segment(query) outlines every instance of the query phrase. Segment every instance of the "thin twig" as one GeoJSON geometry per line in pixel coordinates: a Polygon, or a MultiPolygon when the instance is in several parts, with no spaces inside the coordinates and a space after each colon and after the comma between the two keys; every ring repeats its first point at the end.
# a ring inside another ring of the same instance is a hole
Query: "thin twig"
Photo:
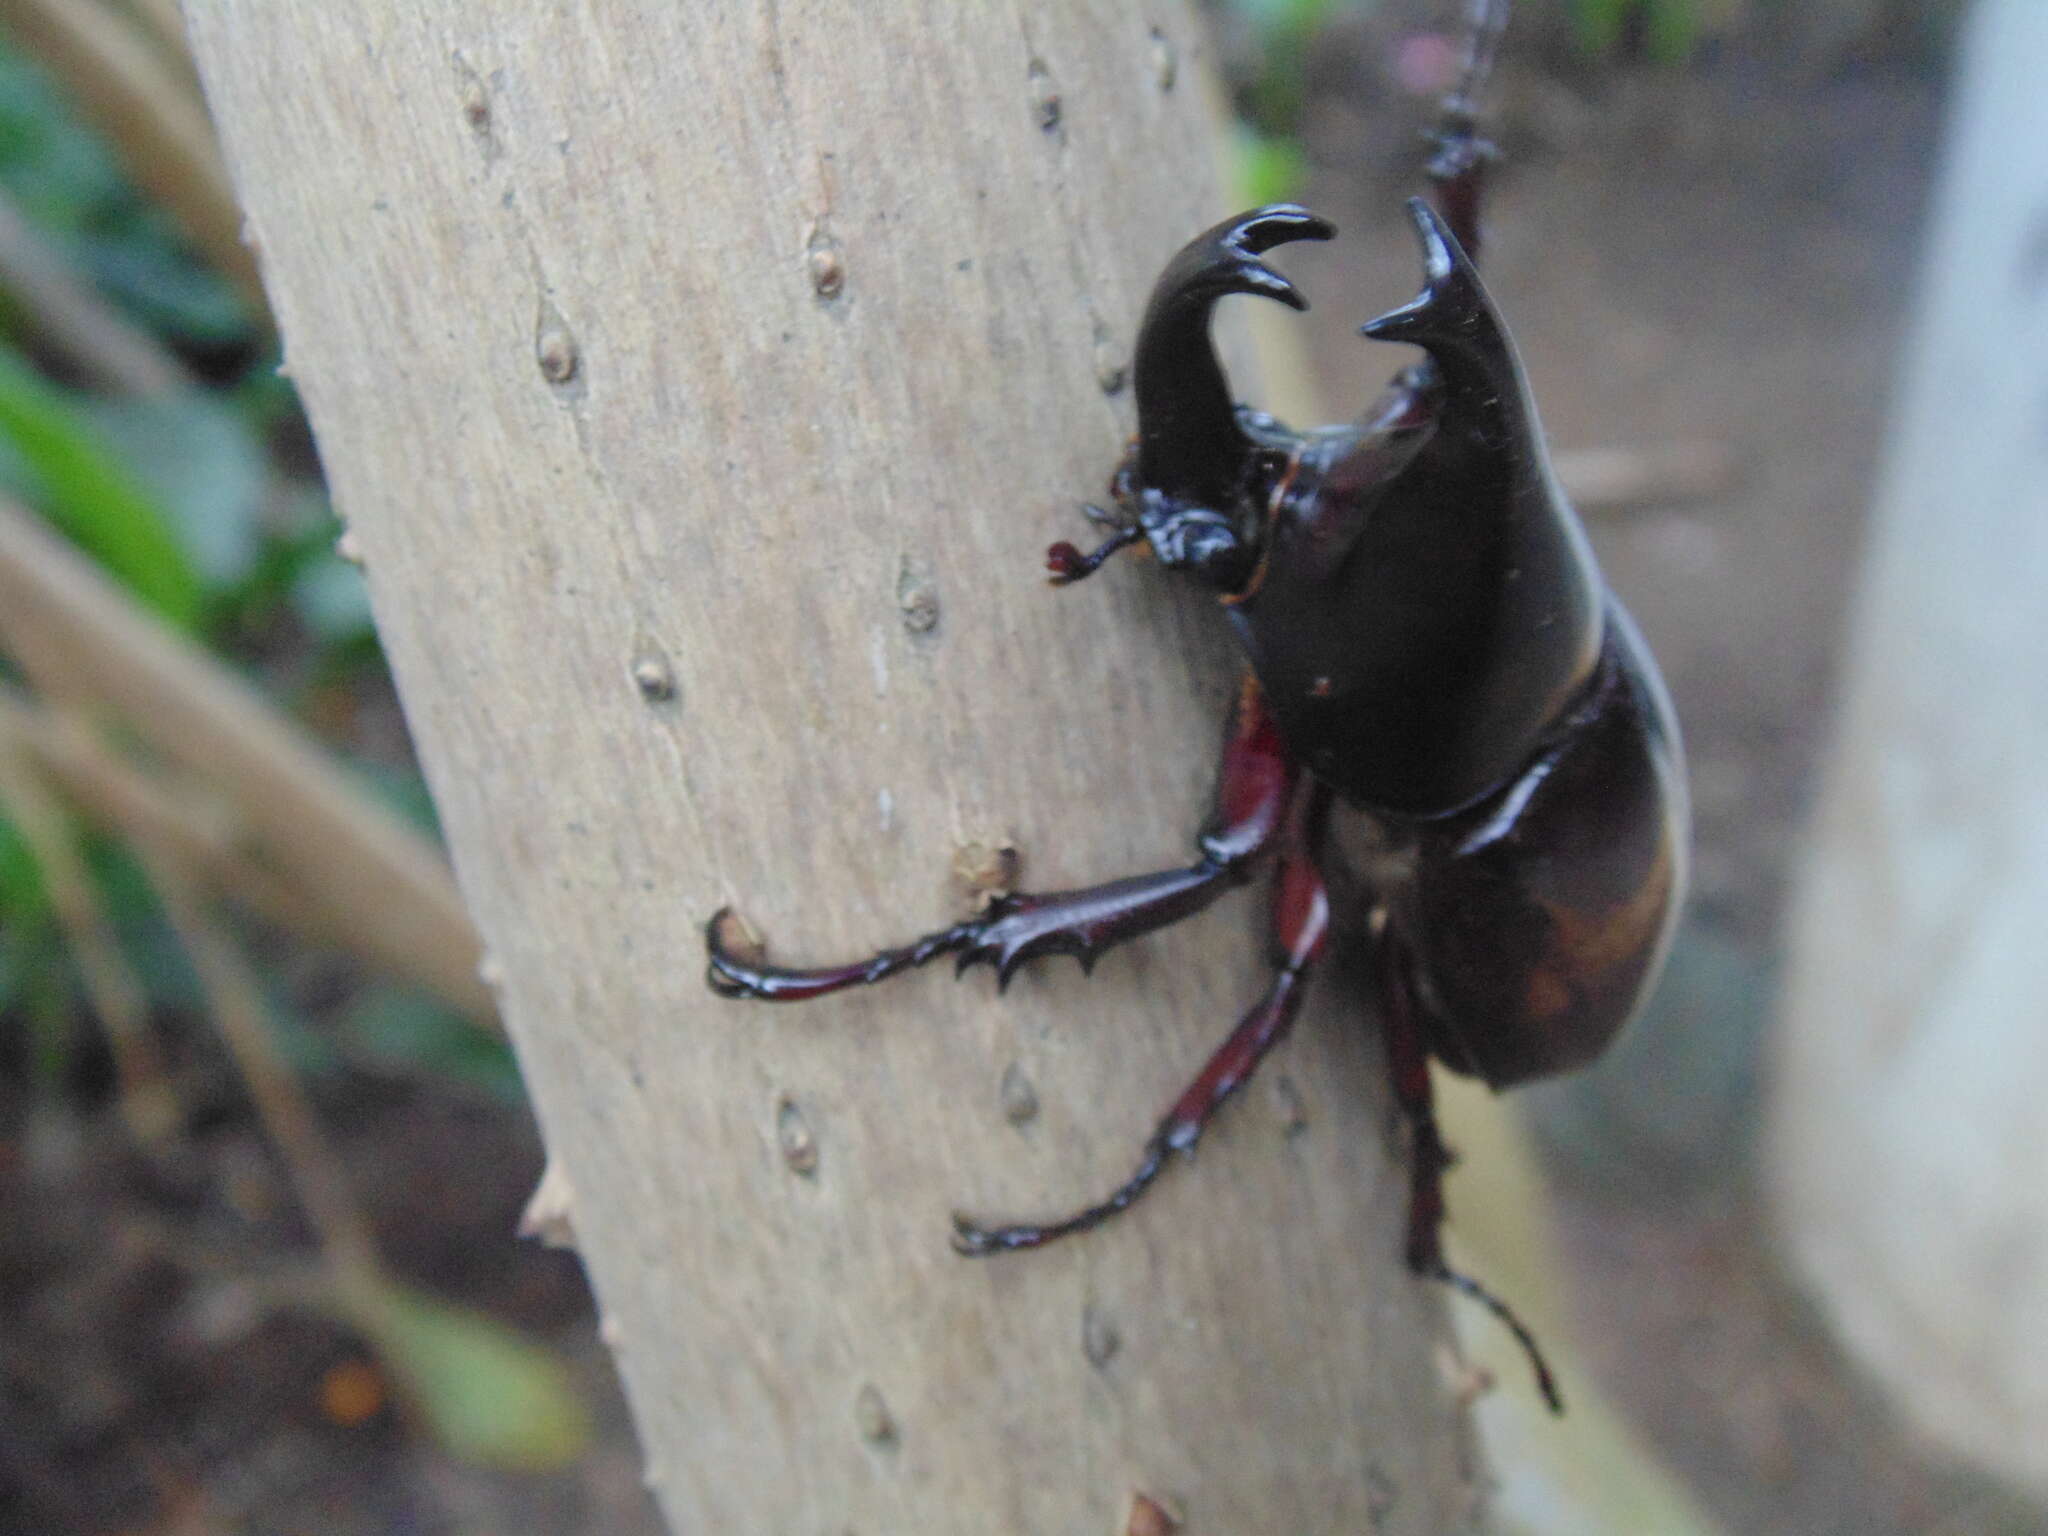
{"type": "Polygon", "coordinates": [[[34,860],[111,1050],[117,1079],[119,1110],[133,1139],[146,1149],[160,1148],[182,1121],[182,1113],[158,1042],[151,1030],[145,990],[126,960],[62,807],[38,774],[29,749],[13,729],[10,717],[0,712],[0,811],[19,833],[34,860]]]}
{"type": "Polygon", "coordinates": [[[230,801],[248,835],[248,851],[326,913],[357,952],[393,974],[412,979],[479,1023],[495,1020],[493,996],[476,974],[481,949],[443,858],[429,843],[350,782],[303,733],[220,664],[143,614],[106,577],[32,515],[0,497],[0,643],[47,697],[115,714],[125,726],[230,801]]]}
{"type": "Polygon", "coordinates": [[[383,1275],[370,1229],[348,1185],[346,1170],[274,1039],[260,985],[231,937],[210,910],[196,881],[169,848],[144,839],[132,845],[194,969],[210,1015],[249,1092],[266,1133],[279,1152],[296,1196],[316,1231],[324,1255],[343,1282],[374,1283],[383,1275]]]}
{"type": "Polygon", "coordinates": [[[0,683],[0,723],[9,728],[75,808],[105,830],[125,838],[152,838],[169,846],[213,888],[256,917],[310,941],[347,950],[352,936],[350,929],[252,854],[244,828],[229,803],[179,782],[167,768],[148,769],[126,758],[74,712],[40,704],[0,683]]]}
{"type": "Polygon", "coordinates": [[[0,188],[0,283],[14,298],[30,329],[97,387],[119,393],[147,397],[169,396],[192,384],[191,376],[153,338],[127,321],[76,275],[30,224],[11,197],[0,188]]]}

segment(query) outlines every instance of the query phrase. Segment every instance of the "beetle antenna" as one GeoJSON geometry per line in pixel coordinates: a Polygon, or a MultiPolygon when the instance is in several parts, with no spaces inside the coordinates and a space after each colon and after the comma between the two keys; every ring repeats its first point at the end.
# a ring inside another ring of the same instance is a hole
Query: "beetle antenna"
{"type": "Polygon", "coordinates": [[[1468,0],[1465,54],[1456,84],[1442,99],[1434,137],[1435,149],[1427,168],[1441,210],[1459,243],[1476,261],[1480,242],[1480,203],[1484,170],[1495,154],[1494,146],[1478,134],[1478,98],[1491,74],[1509,18],[1510,0],[1468,0]]]}
{"type": "Polygon", "coordinates": [[[1553,1414],[1561,1416],[1564,1410],[1561,1393],[1549,1364],[1533,1333],[1508,1304],[1474,1279],[1439,1261],[1424,1271],[1425,1277],[1440,1281],[1482,1305],[1511,1332],[1525,1353],[1534,1371],[1539,1391],[1553,1414]]]}

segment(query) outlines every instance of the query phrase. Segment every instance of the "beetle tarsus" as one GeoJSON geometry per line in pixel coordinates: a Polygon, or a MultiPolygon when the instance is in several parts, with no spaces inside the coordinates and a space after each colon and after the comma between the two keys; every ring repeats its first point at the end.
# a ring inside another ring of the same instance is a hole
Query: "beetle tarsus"
{"type": "Polygon", "coordinates": [[[983,1257],[999,1253],[1038,1247],[1057,1239],[1089,1230],[1132,1206],[1162,1173],[1169,1148],[1162,1133],[1149,1140],[1143,1159],[1134,1174],[1105,1200],[1057,1221],[1044,1224],[985,1225],[962,1213],[954,1212],[952,1242],[955,1251],[965,1257],[983,1257]]]}
{"type": "Polygon", "coordinates": [[[1439,1260],[1418,1270],[1423,1277],[1443,1283],[1482,1305],[1511,1332],[1532,1366],[1538,1389],[1550,1411],[1562,1417],[1564,1404],[1555,1376],[1534,1334],[1509,1305],[1476,1280],[1439,1260]]]}
{"type": "Polygon", "coordinates": [[[730,908],[715,913],[706,926],[707,982],[711,990],[724,998],[784,1002],[805,1000],[854,986],[872,984],[904,970],[920,967],[943,955],[956,952],[974,942],[987,921],[965,922],[924,936],[909,945],[884,951],[849,965],[803,970],[772,966],[738,955],[729,946],[726,934],[730,908]]]}

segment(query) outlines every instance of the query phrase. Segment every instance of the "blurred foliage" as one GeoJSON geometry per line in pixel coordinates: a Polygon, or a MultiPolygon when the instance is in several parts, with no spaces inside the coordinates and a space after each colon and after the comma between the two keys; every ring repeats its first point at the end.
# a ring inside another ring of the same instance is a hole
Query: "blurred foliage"
{"type": "MultiPolygon", "coordinates": [[[[1859,60],[1882,59],[1926,70],[1945,61],[1967,0],[1513,0],[1507,52],[1584,84],[1590,76],[1640,65],[1677,68],[1696,63],[1720,44],[1740,42],[1808,69],[1826,70],[1859,60]]],[[[1430,33],[1457,37],[1465,24],[1469,0],[1209,0],[1226,80],[1238,117],[1234,162],[1238,194],[1257,202],[1298,197],[1308,174],[1302,133],[1310,101],[1340,91],[1361,102],[1377,92],[1399,92],[1392,57],[1373,55],[1396,39],[1430,33]]]]}
{"type": "Polygon", "coordinates": [[[1638,28],[1643,50],[1652,61],[1666,65],[1681,65],[1691,57],[1701,37],[1702,15],[1700,0],[1572,0],[1571,17],[1580,47],[1593,59],[1614,57],[1628,37],[1632,26],[1638,28]]]}
{"type": "Polygon", "coordinates": [[[340,1297],[342,1311],[374,1344],[408,1399],[444,1447],[473,1462],[514,1471],[554,1471],[574,1461],[588,1445],[591,1429],[588,1411],[558,1356],[484,1315],[403,1286],[381,1283],[369,1289],[350,1287],[340,1297]]]}
{"type": "Polygon", "coordinates": [[[103,293],[145,328],[178,342],[212,348],[253,342],[252,317],[230,284],[191,256],[166,217],[133,187],[102,138],[83,124],[48,76],[0,35],[0,182],[43,236],[103,293]]]}
{"type": "Polygon", "coordinates": [[[48,383],[16,352],[0,347],[0,487],[37,509],[166,623],[188,634],[196,628],[203,599],[200,577],[164,507],[146,491],[130,467],[91,422],[80,402],[48,383]]]}
{"type": "MultiPolygon", "coordinates": [[[[352,717],[356,701],[386,688],[361,574],[334,553],[340,528],[319,482],[294,390],[275,371],[275,346],[230,284],[208,269],[128,180],[114,155],[42,71],[0,35],[0,186],[38,236],[108,307],[161,344],[200,384],[165,398],[113,398],[80,391],[39,348],[37,319],[14,294],[0,292],[0,492],[36,510],[161,621],[329,719],[352,717]]],[[[587,1412],[553,1353],[469,1309],[383,1282],[343,1286],[342,1310],[366,1333],[417,1415],[451,1451],[488,1464],[527,1471],[560,1467],[581,1452],[588,1438],[587,1412]]],[[[508,1044],[415,991],[312,971],[285,946],[255,946],[269,962],[260,980],[284,1056],[300,1075],[358,1065],[379,1072],[427,1073],[517,1103],[521,1087],[508,1044]]],[[[77,1023],[88,1015],[73,956],[29,847],[0,809],[0,1060],[19,1068],[39,1095],[53,1100],[103,1076],[77,1023]]],[[[137,860],[119,841],[72,825],[100,909],[159,1018],[190,1018],[206,1008],[196,976],[137,860]]],[[[430,830],[433,809],[416,769],[359,763],[365,788],[430,830]]],[[[15,681],[1,656],[0,681],[15,681]]]]}
{"type": "Polygon", "coordinates": [[[1249,206],[1296,199],[1307,176],[1307,157],[1297,137],[1262,133],[1244,124],[1237,125],[1232,138],[1233,159],[1232,180],[1236,200],[1249,206]]]}
{"type": "Polygon", "coordinates": [[[1307,98],[1310,58],[1334,16],[1371,0],[1222,0],[1220,27],[1226,38],[1225,64],[1237,117],[1232,139],[1234,185],[1238,199],[1253,204],[1295,199],[1306,179],[1306,160],[1300,140],[1301,118],[1307,98]]]}
{"type": "MultiPolygon", "coordinates": [[[[208,269],[127,177],[110,149],[42,70],[0,34],[0,186],[48,245],[112,307],[180,357],[206,385],[166,398],[112,398],[79,391],[39,367],[33,317],[0,293],[0,491],[37,510],[157,617],[243,668],[290,681],[300,698],[382,688],[383,666],[360,573],[333,552],[340,526],[316,478],[295,393],[275,369],[275,348],[229,283],[208,269]]],[[[38,1078],[61,1079],[69,1056],[67,1019],[81,1007],[75,974],[33,861],[18,835],[0,817],[0,1010],[32,1024],[38,1078]]],[[[399,1005],[373,986],[355,1009],[372,1023],[344,1028],[349,1054],[453,1076],[501,1097],[517,1082],[506,1045],[421,1000],[399,1005]]],[[[192,1006],[192,990],[146,885],[117,847],[80,835],[105,908],[161,1011],[192,1006]]],[[[432,827],[431,806],[417,772],[364,765],[365,783],[417,824],[432,827]]],[[[303,1061],[332,1065],[333,1049],[303,1061]]]]}
{"type": "MultiPolygon", "coordinates": [[[[112,307],[178,354],[212,385],[158,400],[94,396],[52,378],[37,364],[34,320],[10,294],[0,304],[0,491],[38,511],[158,618],[245,666],[284,660],[287,674],[326,682],[373,679],[381,669],[360,574],[332,553],[338,526],[319,485],[280,470],[275,442],[304,440],[295,395],[274,370],[272,348],[231,286],[200,262],[127,178],[112,153],[38,66],[0,37],[0,185],[43,240],[112,307]]],[[[0,1008],[59,1015],[73,1008],[76,988],[39,878],[18,836],[0,820],[0,1008]]],[[[120,877],[97,839],[86,839],[101,895],[117,933],[148,935],[159,922],[143,881],[120,877]]],[[[173,1005],[175,967],[142,965],[161,1006],[173,1005]]]]}
{"type": "Polygon", "coordinates": [[[350,1004],[339,1021],[337,1036],[355,1061],[407,1071],[424,1070],[471,1085],[506,1104],[523,1102],[523,1090],[515,1060],[504,1038],[481,1030],[415,990],[388,984],[372,985],[350,1004]]]}
{"type": "Polygon", "coordinates": [[[1245,81],[1236,98],[1241,117],[1265,134],[1286,135],[1297,131],[1307,92],[1309,58],[1336,13],[1369,4],[1369,0],[1230,0],[1226,7],[1256,45],[1261,67],[1245,81]]]}

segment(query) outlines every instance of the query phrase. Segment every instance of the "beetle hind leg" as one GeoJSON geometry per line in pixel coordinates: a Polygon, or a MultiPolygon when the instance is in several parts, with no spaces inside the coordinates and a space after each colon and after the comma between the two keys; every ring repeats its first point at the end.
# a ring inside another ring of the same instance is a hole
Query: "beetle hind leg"
{"type": "Polygon", "coordinates": [[[1382,929],[1375,956],[1390,1074],[1395,1097],[1410,1127],[1410,1193],[1405,1258],[1411,1273],[1446,1285],[1479,1303],[1509,1330],[1528,1358],[1544,1401],[1554,1414],[1563,1414],[1563,1402],[1556,1378],[1535,1336],[1509,1304],[1471,1276],[1450,1267],[1443,1253],[1442,1228],[1446,1213],[1442,1176],[1456,1160],[1443,1142],[1436,1117],[1427,1050],[1421,1030],[1412,965],[1407,953],[1393,934],[1382,929]]]}

